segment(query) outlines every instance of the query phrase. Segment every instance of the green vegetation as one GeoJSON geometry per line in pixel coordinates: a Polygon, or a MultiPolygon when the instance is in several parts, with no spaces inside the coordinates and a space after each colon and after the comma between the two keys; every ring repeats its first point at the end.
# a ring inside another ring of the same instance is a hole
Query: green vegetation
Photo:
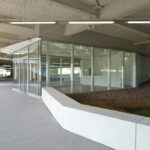
{"type": "Polygon", "coordinates": [[[57,77],[58,75],[58,69],[56,68],[51,68],[50,71],[50,76],[52,76],[57,77]]]}
{"type": "Polygon", "coordinates": [[[136,110],[129,110],[128,112],[132,113],[133,114],[139,115],[147,117],[150,117],[150,109],[138,109],[136,110]]]}

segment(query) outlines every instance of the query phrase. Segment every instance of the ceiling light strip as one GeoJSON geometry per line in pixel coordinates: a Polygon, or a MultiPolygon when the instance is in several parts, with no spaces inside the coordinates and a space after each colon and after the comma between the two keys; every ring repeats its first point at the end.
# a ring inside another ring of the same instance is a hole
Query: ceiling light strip
{"type": "Polygon", "coordinates": [[[150,24],[150,21],[127,21],[128,24],[150,24]]]}
{"type": "Polygon", "coordinates": [[[10,22],[10,24],[56,24],[56,22],[54,21],[50,21],[46,22],[10,22]]]}
{"type": "Polygon", "coordinates": [[[112,24],[116,22],[114,21],[70,21],[67,23],[72,24],[112,24]]]}

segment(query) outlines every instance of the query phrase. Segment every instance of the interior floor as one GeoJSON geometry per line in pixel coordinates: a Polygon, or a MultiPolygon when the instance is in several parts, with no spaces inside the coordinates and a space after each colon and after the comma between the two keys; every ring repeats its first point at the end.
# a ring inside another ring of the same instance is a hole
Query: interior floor
{"type": "MultiPolygon", "coordinates": [[[[82,93],[91,92],[91,86],[85,85],[74,85],[74,93],[82,93]]],[[[67,86],[53,86],[53,87],[61,92],[66,94],[71,93],[71,87],[67,86]]],[[[107,87],[101,86],[95,86],[94,89],[94,91],[106,91],[107,89],[107,87]]],[[[113,87],[110,89],[114,89],[112,90],[117,89],[117,87],[113,87]]]]}

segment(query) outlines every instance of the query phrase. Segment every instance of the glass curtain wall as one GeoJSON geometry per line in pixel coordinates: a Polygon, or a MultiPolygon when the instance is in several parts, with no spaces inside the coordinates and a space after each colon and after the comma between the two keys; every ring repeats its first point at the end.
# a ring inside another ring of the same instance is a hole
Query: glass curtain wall
{"type": "Polygon", "coordinates": [[[109,71],[108,73],[109,69],[109,51],[108,49],[98,48],[94,48],[94,90],[96,91],[107,90],[109,85],[109,71]]]}
{"type": "Polygon", "coordinates": [[[68,44],[56,42],[51,42],[46,40],[42,42],[42,80],[43,86],[51,86],[65,93],[76,93],[81,92],[100,91],[114,89],[118,89],[131,87],[135,87],[136,83],[136,67],[135,58],[136,54],[134,53],[121,51],[119,50],[114,50],[102,48],[78,45],[72,44],[68,44]]]}
{"type": "Polygon", "coordinates": [[[74,46],[74,89],[73,87],[75,93],[76,92],[87,92],[91,91],[91,60],[92,52],[91,47],[81,46],[74,46]]]}
{"type": "Polygon", "coordinates": [[[71,54],[72,44],[66,44],[54,42],[45,41],[41,43],[45,46],[42,46],[42,79],[44,79],[43,86],[44,84],[47,86],[52,86],[63,92],[68,93],[70,93],[71,89],[71,54]]]}
{"type": "Polygon", "coordinates": [[[136,83],[135,79],[136,81],[135,75],[136,77],[136,71],[135,73],[136,67],[135,63],[136,59],[135,61],[136,57],[136,55],[137,54],[133,53],[124,52],[124,86],[125,88],[136,87],[136,83]]]}
{"type": "Polygon", "coordinates": [[[28,60],[28,47],[22,49],[21,48],[19,57],[20,59],[20,87],[21,91],[27,92],[27,66],[28,62],[27,64],[28,60]]]}
{"type": "Polygon", "coordinates": [[[132,87],[136,87],[136,53],[127,52],[118,50],[114,50],[96,47],[79,45],[62,43],[49,41],[45,40],[41,40],[30,45],[14,53],[14,57],[13,62],[14,66],[14,87],[17,89],[27,93],[37,95],[41,95],[41,86],[53,87],[64,93],[76,93],[81,92],[100,91],[114,89],[128,88],[132,87]]]}
{"type": "Polygon", "coordinates": [[[41,62],[40,45],[40,41],[34,43],[33,44],[26,47],[14,53],[13,65],[14,67],[14,88],[26,93],[34,95],[41,95],[41,62]]]}
{"type": "Polygon", "coordinates": [[[14,84],[13,85],[15,89],[19,90],[20,88],[20,83],[19,85],[20,81],[20,62],[19,55],[19,51],[18,51],[14,53],[13,56],[13,68],[14,72],[13,70],[14,74],[13,78],[14,84]]]}
{"type": "Polygon", "coordinates": [[[41,48],[42,49],[41,52],[41,71],[42,73],[41,74],[42,86],[46,86],[46,59],[47,45],[48,42],[46,40],[42,40],[41,43],[42,43],[41,48]]]}
{"type": "Polygon", "coordinates": [[[111,74],[110,72],[111,76],[111,89],[118,89],[123,87],[122,78],[123,80],[123,55],[122,57],[123,53],[122,51],[112,50],[111,53],[111,62],[110,60],[111,68],[110,70],[111,74]]]}

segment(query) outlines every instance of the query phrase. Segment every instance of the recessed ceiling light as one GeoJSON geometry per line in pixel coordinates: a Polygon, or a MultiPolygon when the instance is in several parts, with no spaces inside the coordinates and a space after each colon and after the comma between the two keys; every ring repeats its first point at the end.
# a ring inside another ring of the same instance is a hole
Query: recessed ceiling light
{"type": "Polygon", "coordinates": [[[21,22],[17,21],[19,22],[10,22],[10,24],[56,24],[56,22],[54,21],[49,21],[45,22],[47,21],[43,22],[21,22]]]}
{"type": "Polygon", "coordinates": [[[150,21],[127,21],[128,24],[150,24],[150,21]]]}
{"type": "Polygon", "coordinates": [[[116,22],[114,21],[70,21],[67,23],[72,24],[112,24],[116,22]]]}

